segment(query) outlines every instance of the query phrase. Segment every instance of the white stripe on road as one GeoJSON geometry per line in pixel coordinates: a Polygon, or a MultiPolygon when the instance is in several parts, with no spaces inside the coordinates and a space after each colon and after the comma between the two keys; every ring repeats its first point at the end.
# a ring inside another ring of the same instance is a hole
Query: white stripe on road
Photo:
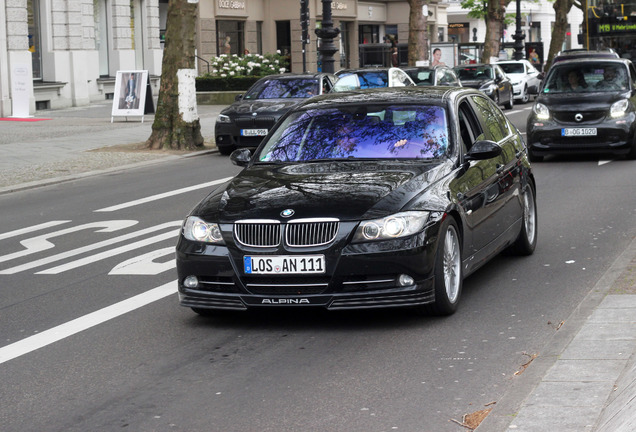
{"type": "Polygon", "coordinates": [[[60,221],[52,221],[21,229],[13,231],[0,234],[0,240],[2,240],[13,237],[25,234],[29,234],[42,229],[51,227],[66,223],[71,222],[71,220],[62,220],[60,221]]]}
{"type": "Polygon", "coordinates": [[[138,295],[58,326],[29,337],[4,347],[0,348],[0,364],[16,358],[36,350],[110,320],[176,293],[177,280],[150,290],[138,295]]]}
{"type": "Polygon", "coordinates": [[[180,189],[155,195],[121,204],[96,210],[94,212],[111,212],[143,204],[165,198],[176,195],[220,184],[229,180],[234,177],[225,178],[206,183],[201,184],[180,189]]]}

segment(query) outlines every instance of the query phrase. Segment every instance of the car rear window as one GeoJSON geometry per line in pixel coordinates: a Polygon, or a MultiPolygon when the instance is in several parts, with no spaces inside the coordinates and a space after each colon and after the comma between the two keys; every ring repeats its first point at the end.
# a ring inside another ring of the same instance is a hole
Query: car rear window
{"type": "Polygon", "coordinates": [[[276,79],[264,80],[253,87],[244,95],[243,99],[265,99],[288,98],[308,98],[318,94],[318,79],[300,78],[302,79],[276,79]]]}
{"type": "Polygon", "coordinates": [[[474,66],[470,67],[463,67],[455,69],[458,75],[461,80],[479,80],[492,79],[493,76],[491,68],[486,66],[474,66]]]}
{"type": "Polygon", "coordinates": [[[284,121],[268,139],[256,159],[263,162],[301,162],[330,159],[432,159],[442,157],[448,146],[449,135],[445,109],[439,106],[398,106],[394,105],[380,108],[366,107],[350,107],[299,111],[287,117],[284,121]]]}
{"type": "Polygon", "coordinates": [[[516,73],[523,74],[524,72],[524,65],[521,63],[499,63],[499,65],[503,70],[506,73],[516,73]]]}
{"type": "Polygon", "coordinates": [[[377,88],[388,87],[389,83],[388,73],[385,71],[369,71],[371,72],[351,73],[347,73],[340,75],[334,87],[334,91],[339,92],[360,89],[377,88]]]}

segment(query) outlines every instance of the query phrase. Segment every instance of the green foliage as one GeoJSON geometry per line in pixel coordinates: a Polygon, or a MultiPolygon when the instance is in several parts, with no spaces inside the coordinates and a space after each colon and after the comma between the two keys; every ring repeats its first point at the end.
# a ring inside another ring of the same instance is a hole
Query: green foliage
{"type": "Polygon", "coordinates": [[[228,77],[212,76],[207,74],[196,78],[196,91],[245,91],[259,79],[261,78],[257,76],[236,76],[228,77]]]}

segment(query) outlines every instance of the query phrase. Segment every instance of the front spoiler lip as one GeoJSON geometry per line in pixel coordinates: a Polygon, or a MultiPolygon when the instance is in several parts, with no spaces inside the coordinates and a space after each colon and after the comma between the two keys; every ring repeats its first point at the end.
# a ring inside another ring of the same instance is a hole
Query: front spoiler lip
{"type": "Polygon", "coordinates": [[[196,290],[179,287],[179,302],[181,306],[194,308],[209,309],[244,310],[252,308],[272,308],[321,307],[330,310],[339,310],[396,307],[417,306],[431,303],[435,301],[434,288],[434,278],[430,277],[419,284],[407,287],[376,291],[369,291],[350,293],[338,293],[303,295],[267,295],[231,294],[196,290]]]}

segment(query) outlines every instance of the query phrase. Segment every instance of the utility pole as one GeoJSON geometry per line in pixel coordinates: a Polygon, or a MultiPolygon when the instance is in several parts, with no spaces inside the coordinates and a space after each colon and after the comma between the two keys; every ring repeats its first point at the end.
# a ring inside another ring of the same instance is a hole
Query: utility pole
{"type": "Polygon", "coordinates": [[[339,29],[333,27],[331,7],[332,1],[330,0],[322,0],[322,28],[315,30],[316,35],[321,39],[318,50],[321,54],[322,72],[334,73],[334,60],[333,55],[337,52],[337,48],[333,40],[333,39],[339,35],[340,31],[339,29]]]}
{"type": "Polygon", "coordinates": [[[309,25],[310,17],[309,4],[309,0],[300,0],[300,16],[302,35],[301,34],[302,52],[302,67],[303,73],[307,71],[306,64],[306,47],[309,43],[309,25]]]}
{"type": "Polygon", "coordinates": [[[513,60],[521,60],[523,57],[523,50],[524,46],[523,41],[525,39],[525,35],[521,29],[521,13],[520,0],[516,0],[516,29],[513,39],[515,40],[514,47],[513,60]]]}

